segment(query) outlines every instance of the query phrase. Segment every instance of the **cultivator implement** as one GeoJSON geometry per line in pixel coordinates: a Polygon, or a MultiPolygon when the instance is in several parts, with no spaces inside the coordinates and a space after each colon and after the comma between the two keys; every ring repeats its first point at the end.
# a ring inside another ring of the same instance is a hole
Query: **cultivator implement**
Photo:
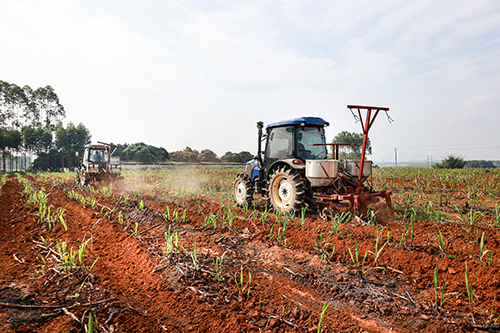
{"type": "Polygon", "coordinates": [[[340,160],[339,146],[351,146],[355,144],[337,143],[313,144],[316,145],[332,146],[332,161],[338,161],[338,168],[335,168],[336,173],[330,174],[320,161],[321,168],[323,173],[330,182],[331,186],[326,188],[321,187],[313,189],[312,203],[321,206],[331,207],[342,201],[349,201],[355,212],[359,215],[361,205],[372,199],[379,198],[384,199],[387,206],[391,208],[391,193],[386,191],[373,191],[368,181],[371,176],[372,170],[372,162],[366,160],[366,153],[368,133],[380,111],[385,111],[390,123],[392,120],[387,113],[390,108],[383,107],[379,107],[348,105],[356,120],[361,122],[363,133],[363,141],[360,161],[352,160],[340,160]],[[366,116],[363,120],[362,110],[366,110],[366,116]],[[352,110],[357,109],[357,114],[352,110]]]}

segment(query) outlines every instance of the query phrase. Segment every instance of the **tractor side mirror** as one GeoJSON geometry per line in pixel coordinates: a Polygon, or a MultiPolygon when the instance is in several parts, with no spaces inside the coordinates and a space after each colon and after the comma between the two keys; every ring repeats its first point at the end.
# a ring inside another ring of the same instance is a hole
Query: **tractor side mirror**
{"type": "Polygon", "coordinates": [[[75,151],[75,156],[79,162],[80,165],[82,163],[82,159],[80,158],[79,157],[79,152],[77,151],[75,151]]]}

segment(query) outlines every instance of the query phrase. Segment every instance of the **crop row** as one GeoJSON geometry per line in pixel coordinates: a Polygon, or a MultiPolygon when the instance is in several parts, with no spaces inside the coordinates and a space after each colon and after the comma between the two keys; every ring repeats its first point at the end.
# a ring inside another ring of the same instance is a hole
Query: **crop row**
{"type": "MultiPolygon", "coordinates": [[[[166,202],[179,199],[181,209],[171,210],[167,204],[163,217],[167,223],[185,223],[190,220],[190,214],[201,214],[205,216],[200,228],[233,230],[235,220],[251,223],[261,222],[269,226],[262,240],[274,242],[284,248],[304,246],[293,242],[294,229],[309,230],[311,240],[309,246],[315,249],[328,270],[328,264],[341,260],[364,276],[371,272],[390,269],[383,255],[388,251],[411,251],[417,249],[427,249],[438,262],[463,262],[463,280],[450,287],[448,276],[439,270],[437,263],[427,274],[433,283],[436,306],[443,308],[451,298],[463,298],[468,302],[472,316],[478,299],[482,299],[480,311],[486,315],[485,323],[496,324],[500,318],[495,308],[496,297],[486,296],[474,287],[474,280],[470,275],[472,269],[491,274],[498,266],[498,248],[487,246],[496,238],[500,228],[498,173],[494,170],[488,172],[472,170],[378,169],[374,170],[373,186],[377,189],[388,189],[393,192],[394,210],[394,223],[386,226],[377,225],[377,211],[369,210],[363,220],[346,211],[331,212],[329,221],[311,229],[309,225],[310,221],[305,210],[296,215],[292,214],[271,213],[266,202],[261,199],[241,210],[234,208],[231,199],[232,178],[241,170],[215,169],[148,169],[124,172],[125,182],[121,186],[128,190],[128,195],[116,198],[121,201],[134,203],[135,209],[145,212],[149,209],[141,198],[146,193],[166,202]],[[365,236],[366,232],[359,228],[359,224],[374,225],[370,244],[365,236]],[[202,202],[211,198],[221,209],[206,211],[202,202]],[[434,235],[420,229],[423,222],[434,222],[434,235]],[[189,210],[182,205],[187,200],[198,200],[197,208],[189,210]],[[453,246],[458,239],[466,250],[465,254],[453,246]],[[487,310],[484,306],[489,299],[491,309],[487,310]],[[342,243],[343,253],[339,251],[342,243]]],[[[164,253],[167,259],[178,253],[189,258],[195,271],[199,268],[195,242],[188,251],[181,244],[173,226],[164,236],[164,253]]],[[[241,268],[233,276],[234,283],[242,293],[250,291],[251,273],[241,268]]],[[[222,278],[224,255],[213,258],[213,272],[216,279],[222,278]]],[[[82,198],[83,194],[67,192],[68,196],[94,208],[92,196],[82,198]]],[[[95,189],[89,186],[85,191],[97,195],[114,196],[112,188],[95,189]]],[[[42,176],[54,184],[71,179],[47,174],[42,176]]],[[[139,232],[137,222],[127,226],[132,235],[138,236],[139,232]]],[[[107,212],[123,224],[123,216],[120,212],[107,212]]]]}

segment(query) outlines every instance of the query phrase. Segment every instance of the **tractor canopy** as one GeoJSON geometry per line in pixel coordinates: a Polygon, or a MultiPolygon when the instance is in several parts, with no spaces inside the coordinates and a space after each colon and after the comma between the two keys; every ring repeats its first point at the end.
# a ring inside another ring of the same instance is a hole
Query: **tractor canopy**
{"type": "Polygon", "coordinates": [[[329,123],[321,118],[317,117],[299,117],[301,118],[296,118],[288,120],[286,120],[274,123],[267,125],[266,129],[268,130],[275,127],[286,126],[290,126],[299,125],[304,126],[308,125],[313,126],[325,126],[323,127],[329,126],[329,123]]]}

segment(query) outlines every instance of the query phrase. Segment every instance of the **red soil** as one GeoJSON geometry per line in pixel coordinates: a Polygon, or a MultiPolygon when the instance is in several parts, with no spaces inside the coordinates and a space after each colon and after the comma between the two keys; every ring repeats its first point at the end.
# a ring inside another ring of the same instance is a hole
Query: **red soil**
{"type": "Polygon", "coordinates": [[[366,251],[374,251],[375,226],[367,226],[361,221],[347,226],[349,234],[333,235],[324,249],[336,252],[327,260],[321,260],[321,251],[314,241],[314,237],[332,230],[331,222],[323,222],[310,215],[302,226],[300,219],[290,222],[286,232],[287,246],[275,237],[269,237],[273,225],[278,228],[275,215],[269,214],[269,219],[261,219],[262,206],[247,213],[233,208],[237,215],[231,228],[210,228],[202,224],[211,213],[222,216],[228,204],[216,199],[160,199],[153,196],[133,194],[115,190],[114,198],[67,183],[54,184],[25,175],[38,190],[43,186],[48,194],[48,204],[52,209],[63,208],[68,230],[55,221],[50,229],[47,223],[41,224],[37,206],[26,204],[28,198],[16,177],[9,177],[0,197],[0,332],[85,332],[91,312],[101,332],[317,332],[323,304],[329,304],[321,323],[323,332],[458,332],[489,329],[498,315],[496,308],[490,313],[500,285],[498,255],[500,246],[496,231],[492,228],[478,228],[479,235],[485,232],[486,248],[494,253],[491,266],[476,260],[478,249],[474,234],[469,235],[461,224],[416,222],[414,239],[398,244],[405,229],[403,221],[389,221],[383,230],[379,248],[384,244],[390,230],[390,239],[375,265],[373,253],[368,253],[364,267],[355,267],[348,250],[354,254],[356,243],[362,260],[366,251]],[[64,270],[56,267],[56,241],[63,241],[75,249],[88,240],[84,266],[64,270]],[[442,307],[436,304],[433,275],[437,263],[440,288],[446,279],[446,293],[456,292],[463,295],[450,298],[442,307]],[[165,233],[170,228],[179,234],[179,253],[166,253],[165,233]],[[93,210],[90,203],[83,204],[65,194],[71,190],[97,199],[93,210]],[[250,289],[240,293],[234,279],[243,270],[245,286],[251,273],[250,289]],[[472,305],[468,302],[465,281],[466,262],[474,295],[472,305]],[[168,205],[170,213],[186,211],[186,221],[163,218],[168,205]],[[223,255],[222,276],[216,280],[214,259],[223,255]],[[446,239],[443,255],[437,245],[437,226],[446,239]],[[193,245],[196,244],[196,271],[193,259],[193,245]],[[47,262],[42,274],[43,259],[47,262]],[[142,200],[145,210],[139,209],[142,200]]]}

